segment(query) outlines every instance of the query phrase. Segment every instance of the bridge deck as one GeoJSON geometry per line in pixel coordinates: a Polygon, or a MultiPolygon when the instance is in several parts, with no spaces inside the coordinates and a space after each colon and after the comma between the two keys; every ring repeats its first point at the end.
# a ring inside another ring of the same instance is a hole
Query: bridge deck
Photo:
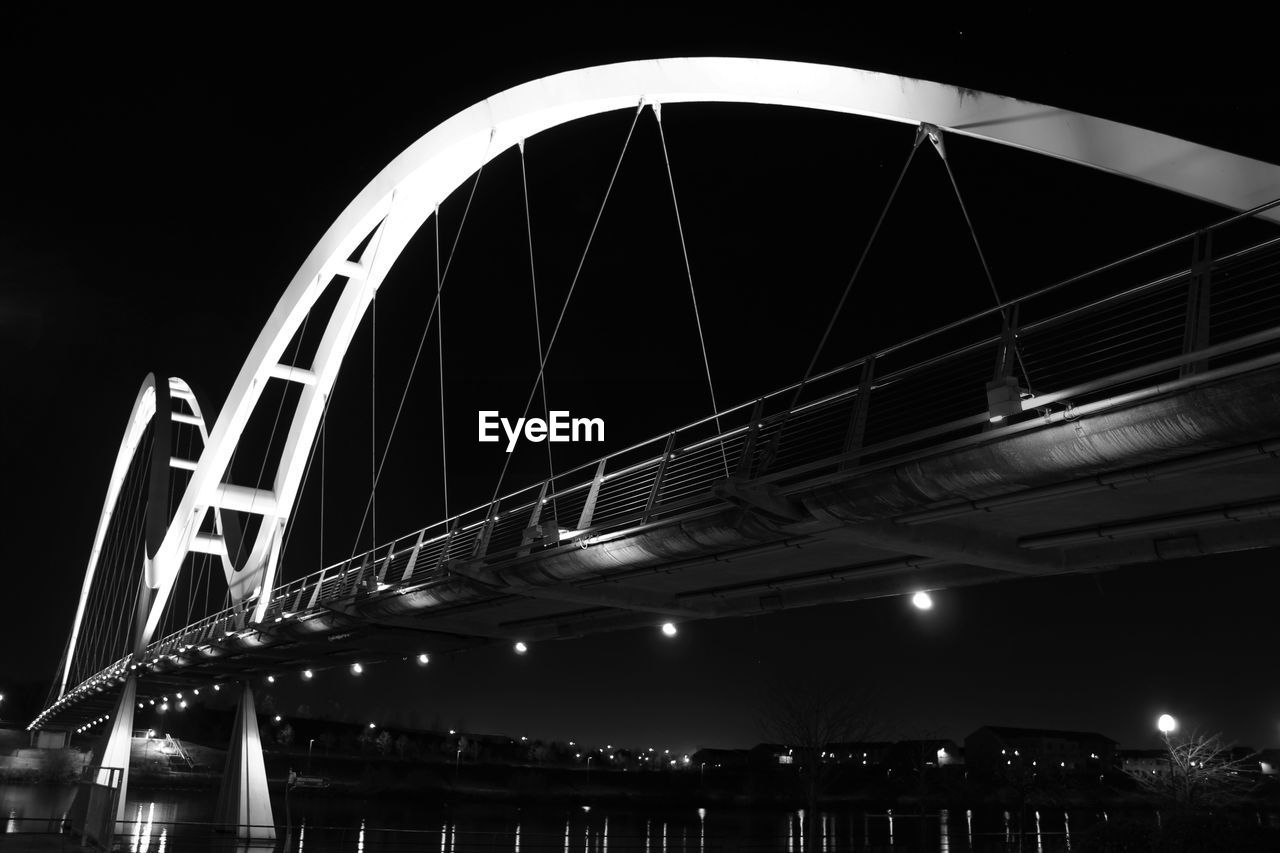
{"type": "Polygon", "coordinates": [[[684,619],[728,617],[801,606],[1067,572],[1098,571],[1131,564],[1280,544],[1280,493],[1280,301],[1272,296],[1280,270],[1280,243],[1274,240],[1221,258],[1064,311],[1056,294],[1039,320],[1031,317],[1032,299],[1020,303],[1021,325],[927,358],[905,345],[822,375],[802,389],[785,389],[437,524],[275,590],[262,623],[248,624],[244,610],[226,610],[151,644],[139,658],[126,657],[76,688],[36,721],[40,726],[72,726],[111,711],[118,682],[136,671],[143,699],[221,680],[461,649],[500,641],[553,639],[684,619]],[[1202,323],[1190,308],[1212,277],[1215,312],[1202,323]],[[1035,389],[1019,387],[1014,355],[1034,383],[1035,389]],[[1122,343],[1114,357],[1101,355],[1112,338],[1122,343]]]}

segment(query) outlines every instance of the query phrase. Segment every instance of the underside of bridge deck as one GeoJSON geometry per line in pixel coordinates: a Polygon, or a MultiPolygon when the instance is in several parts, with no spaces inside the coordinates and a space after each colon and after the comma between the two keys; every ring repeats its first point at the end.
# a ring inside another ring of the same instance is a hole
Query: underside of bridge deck
{"type": "MultiPolygon", "coordinates": [[[[360,586],[355,592],[280,619],[203,639],[143,662],[137,671],[139,701],[168,696],[195,685],[472,648],[496,642],[548,640],[683,620],[726,617],[1060,573],[1100,571],[1140,563],[1280,545],[1280,368],[1269,368],[1208,387],[1154,395],[1129,405],[1051,422],[1035,413],[946,447],[789,476],[717,483],[719,501],[674,519],[477,560],[453,560],[421,583],[360,586]]],[[[105,682],[100,689],[45,723],[70,727],[109,711],[118,690],[105,682]]]]}

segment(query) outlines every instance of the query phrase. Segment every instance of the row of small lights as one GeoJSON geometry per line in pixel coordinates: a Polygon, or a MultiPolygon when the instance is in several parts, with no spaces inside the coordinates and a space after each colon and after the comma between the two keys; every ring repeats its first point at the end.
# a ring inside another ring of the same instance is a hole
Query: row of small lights
{"type": "Polygon", "coordinates": [[[84,724],[76,730],[77,734],[82,733],[93,727],[110,719],[110,714],[105,714],[88,723],[84,724]]]}
{"type": "MultiPolygon", "coordinates": [[[[136,670],[138,663],[129,663],[131,654],[110,670],[80,685],[42,713],[28,727],[28,731],[42,725],[46,717],[65,706],[81,695],[91,690],[102,692],[108,681],[122,679],[125,669],[136,670]]],[[[918,591],[912,595],[912,605],[921,610],[930,610],[934,604],[931,597],[927,591],[918,591]]],[[[661,633],[669,639],[678,635],[678,626],[672,622],[666,622],[661,625],[661,633]]],[[[523,641],[516,641],[513,645],[514,653],[524,656],[529,650],[528,644],[523,641]]],[[[363,664],[356,662],[351,665],[351,672],[356,675],[363,673],[363,664]]],[[[429,663],[429,654],[423,653],[416,657],[421,666],[429,663]]],[[[313,670],[307,669],[302,672],[303,679],[310,680],[315,676],[313,670]]],[[[185,709],[188,703],[177,693],[178,709],[185,709]]],[[[168,711],[168,696],[162,696],[160,710],[168,711]]],[[[267,675],[267,683],[275,683],[275,675],[267,675]]],[[[184,645],[179,651],[184,652],[193,647],[184,645]]],[[[158,664],[161,658],[157,657],[152,659],[152,664],[158,664]]],[[[212,690],[219,691],[221,686],[214,684],[212,690]]],[[[146,706],[140,701],[137,706],[141,709],[146,706]]],[[[193,693],[199,696],[199,689],[194,689],[193,693]]],[[[155,699],[151,699],[149,704],[156,705],[155,699]]],[[[95,720],[89,727],[103,720],[95,720]]],[[[234,636],[228,632],[227,637],[234,636]]]]}

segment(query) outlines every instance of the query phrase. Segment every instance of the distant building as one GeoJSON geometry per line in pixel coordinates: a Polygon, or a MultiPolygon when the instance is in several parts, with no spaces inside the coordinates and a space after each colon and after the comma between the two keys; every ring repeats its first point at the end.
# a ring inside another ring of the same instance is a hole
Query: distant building
{"type": "Polygon", "coordinates": [[[895,778],[902,774],[917,774],[928,768],[934,768],[961,765],[965,764],[964,751],[951,739],[929,739],[927,740],[907,740],[895,742],[887,752],[885,761],[895,778]]]}
{"type": "Polygon", "coordinates": [[[738,749],[724,749],[704,748],[696,751],[691,757],[689,767],[693,769],[718,768],[744,768],[748,765],[751,754],[748,750],[738,749]]]}
{"type": "Polygon", "coordinates": [[[984,726],[965,738],[965,759],[969,773],[974,776],[990,778],[1012,771],[1051,774],[1100,774],[1117,767],[1116,741],[1095,732],[1087,732],[995,726],[984,726]]]}
{"type": "Polygon", "coordinates": [[[828,756],[837,763],[871,767],[878,767],[885,764],[890,750],[894,745],[890,742],[849,742],[829,744],[827,748],[828,756]]]}
{"type": "Polygon", "coordinates": [[[1167,751],[1160,749],[1127,749],[1119,751],[1119,759],[1123,770],[1128,773],[1148,777],[1167,776],[1171,770],[1167,751]]]}

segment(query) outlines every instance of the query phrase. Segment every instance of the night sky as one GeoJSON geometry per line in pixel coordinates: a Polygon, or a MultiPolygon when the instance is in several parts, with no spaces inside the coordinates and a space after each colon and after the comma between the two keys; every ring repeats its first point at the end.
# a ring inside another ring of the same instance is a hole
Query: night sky
{"type": "MultiPolygon", "coordinates": [[[[790,6],[784,17],[750,18],[738,7],[676,12],[653,6],[603,13],[588,6],[446,21],[344,20],[328,26],[256,19],[164,21],[158,31],[131,20],[19,16],[3,37],[0,192],[0,422],[5,594],[0,686],[51,677],[67,636],[113,457],[140,381],[148,371],[182,376],[220,403],[284,285],[344,205],[397,153],[445,118],[490,94],[545,74],[612,61],[678,55],[729,55],[808,60],[909,75],[1088,112],[1268,160],[1280,160],[1280,108],[1269,51],[1243,34],[1197,29],[1153,35],[1093,30],[1077,21],[1023,19],[1002,27],[942,16],[874,27],[856,14],[805,13],[790,6]]],[[[943,592],[927,615],[896,598],[685,626],[673,642],[647,629],[537,646],[519,660],[504,646],[435,660],[424,670],[400,661],[367,668],[360,693],[327,689],[351,676],[327,672],[311,686],[277,690],[276,705],[362,720],[655,747],[748,746],[761,738],[755,719],[762,687],[786,671],[854,682],[874,692],[887,737],[962,737],[983,723],[1098,730],[1131,747],[1151,746],[1159,712],[1256,748],[1280,743],[1280,687],[1274,677],[1275,555],[1254,553],[943,592]]],[[[688,106],[664,109],[664,124],[719,403],[733,404],[799,379],[909,150],[914,130],[905,125],[779,109],[688,106]]],[[[559,470],[710,413],[656,124],[642,114],[547,370],[553,407],[607,420],[607,444],[555,450],[559,470]]],[[[1123,180],[972,140],[947,138],[952,163],[1002,296],[1011,297],[1223,217],[1226,211],[1123,180]]],[[[450,510],[487,502],[504,459],[500,446],[475,443],[476,408],[519,413],[537,368],[518,156],[512,149],[483,171],[446,285],[445,359],[450,510]]],[[[435,245],[430,221],[402,257],[378,297],[376,359],[368,319],[343,366],[327,428],[323,544],[317,488],[304,492],[283,571],[296,578],[371,544],[369,524],[356,540],[368,491],[371,406],[382,452],[434,289],[435,245]]],[[[920,152],[820,364],[829,366],[991,305],[992,298],[939,160],[920,152]]],[[[526,152],[542,323],[554,322],[633,116],[618,112],[535,136],[526,152]]],[[[378,540],[414,530],[443,516],[435,361],[411,384],[376,501],[378,540]]],[[[545,477],[544,448],[516,453],[505,488],[545,477]]],[[[445,203],[439,225],[446,252],[457,234],[470,186],[445,203]]],[[[256,462],[237,459],[237,474],[250,479],[256,462]]]]}

